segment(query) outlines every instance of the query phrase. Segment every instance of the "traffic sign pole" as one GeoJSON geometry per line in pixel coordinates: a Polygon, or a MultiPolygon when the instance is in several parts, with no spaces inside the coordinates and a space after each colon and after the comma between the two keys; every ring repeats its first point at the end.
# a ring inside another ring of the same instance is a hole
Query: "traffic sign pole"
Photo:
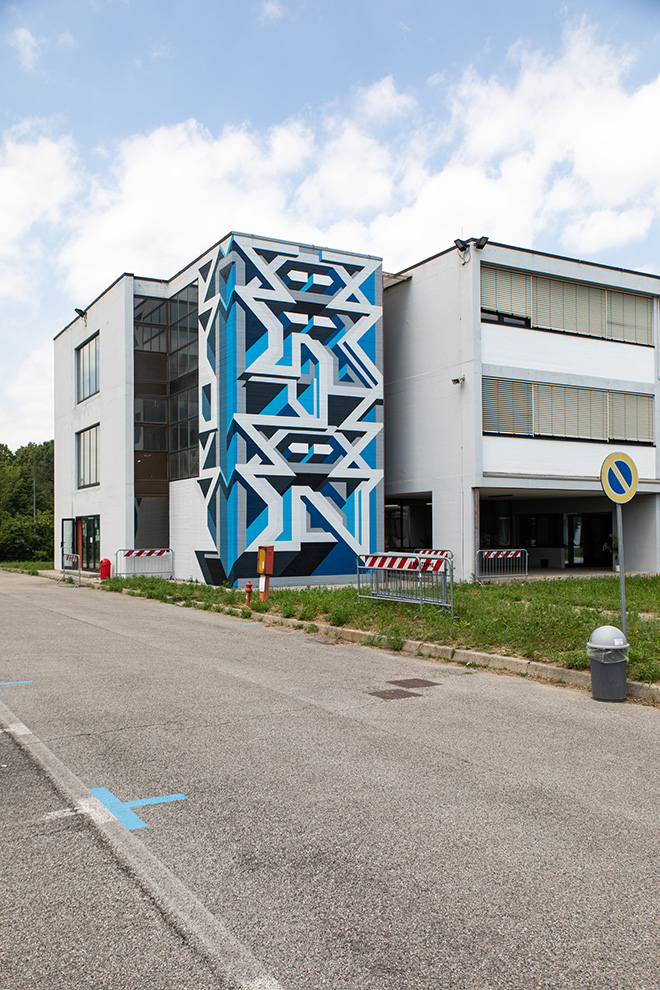
{"type": "Polygon", "coordinates": [[[622,507],[622,503],[618,502],[616,504],[617,530],[617,541],[620,576],[621,619],[621,628],[627,643],[627,621],[626,610],[625,587],[624,545],[623,534],[622,507]]]}
{"type": "Polygon", "coordinates": [[[601,484],[605,493],[616,505],[617,531],[617,541],[620,575],[621,617],[621,625],[624,636],[627,642],[625,586],[624,540],[623,535],[622,504],[631,500],[636,492],[638,481],[638,473],[634,461],[626,454],[622,452],[614,452],[607,457],[601,467],[601,484]]]}

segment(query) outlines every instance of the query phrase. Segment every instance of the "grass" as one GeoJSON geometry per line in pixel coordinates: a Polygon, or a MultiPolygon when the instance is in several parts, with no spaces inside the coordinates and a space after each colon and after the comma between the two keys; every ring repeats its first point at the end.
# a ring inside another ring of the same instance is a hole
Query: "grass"
{"type": "Polygon", "coordinates": [[[12,561],[0,562],[0,569],[11,571],[16,571],[33,575],[38,575],[39,571],[55,569],[52,559],[48,561],[12,561]]]}
{"type": "MultiPolygon", "coordinates": [[[[271,589],[269,601],[261,604],[255,594],[249,611],[308,622],[360,629],[368,634],[371,642],[398,651],[406,639],[515,656],[577,669],[589,668],[585,645],[593,629],[603,624],[620,625],[619,581],[617,576],[599,578],[552,580],[515,584],[458,584],[454,589],[455,617],[428,606],[421,615],[416,605],[358,600],[355,587],[330,589],[315,586],[292,589],[271,589]]],[[[650,683],[660,681],[660,577],[628,577],[626,583],[628,637],[630,644],[628,677],[650,683]]],[[[160,578],[113,578],[103,584],[104,589],[248,617],[244,592],[223,586],[217,587],[195,583],[173,583],[160,578]]]]}

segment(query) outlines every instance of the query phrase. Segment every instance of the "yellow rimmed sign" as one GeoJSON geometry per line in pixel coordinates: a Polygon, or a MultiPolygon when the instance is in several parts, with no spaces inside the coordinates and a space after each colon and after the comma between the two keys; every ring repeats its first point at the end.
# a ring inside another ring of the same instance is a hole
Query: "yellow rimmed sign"
{"type": "Polygon", "coordinates": [[[614,452],[605,459],[601,468],[601,484],[606,495],[615,503],[622,504],[632,499],[636,492],[638,481],[638,473],[634,461],[626,454],[622,452],[614,452]]]}

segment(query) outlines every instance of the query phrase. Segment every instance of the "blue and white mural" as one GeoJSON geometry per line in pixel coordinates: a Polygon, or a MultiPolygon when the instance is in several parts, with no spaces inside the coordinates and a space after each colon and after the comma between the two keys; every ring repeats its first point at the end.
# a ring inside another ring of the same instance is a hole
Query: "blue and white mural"
{"type": "Polygon", "coordinates": [[[382,278],[380,260],[234,233],[219,245],[214,257],[199,268],[200,372],[200,487],[206,503],[208,528],[218,553],[197,552],[207,582],[255,577],[257,548],[271,543],[275,548],[275,576],[323,579],[354,574],[356,555],[382,546],[383,477],[382,278]]]}

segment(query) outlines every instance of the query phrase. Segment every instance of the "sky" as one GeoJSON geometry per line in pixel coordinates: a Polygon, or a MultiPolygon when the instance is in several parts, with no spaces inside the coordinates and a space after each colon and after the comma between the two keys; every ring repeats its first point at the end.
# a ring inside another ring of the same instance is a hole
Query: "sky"
{"type": "Polygon", "coordinates": [[[660,274],[660,0],[469,0],[323,0],[0,0],[0,442],[14,448],[53,437],[53,337],[123,272],[167,279],[232,230],[381,256],[386,271],[398,271],[452,245],[454,238],[486,235],[495,241],[660,274]]]}

